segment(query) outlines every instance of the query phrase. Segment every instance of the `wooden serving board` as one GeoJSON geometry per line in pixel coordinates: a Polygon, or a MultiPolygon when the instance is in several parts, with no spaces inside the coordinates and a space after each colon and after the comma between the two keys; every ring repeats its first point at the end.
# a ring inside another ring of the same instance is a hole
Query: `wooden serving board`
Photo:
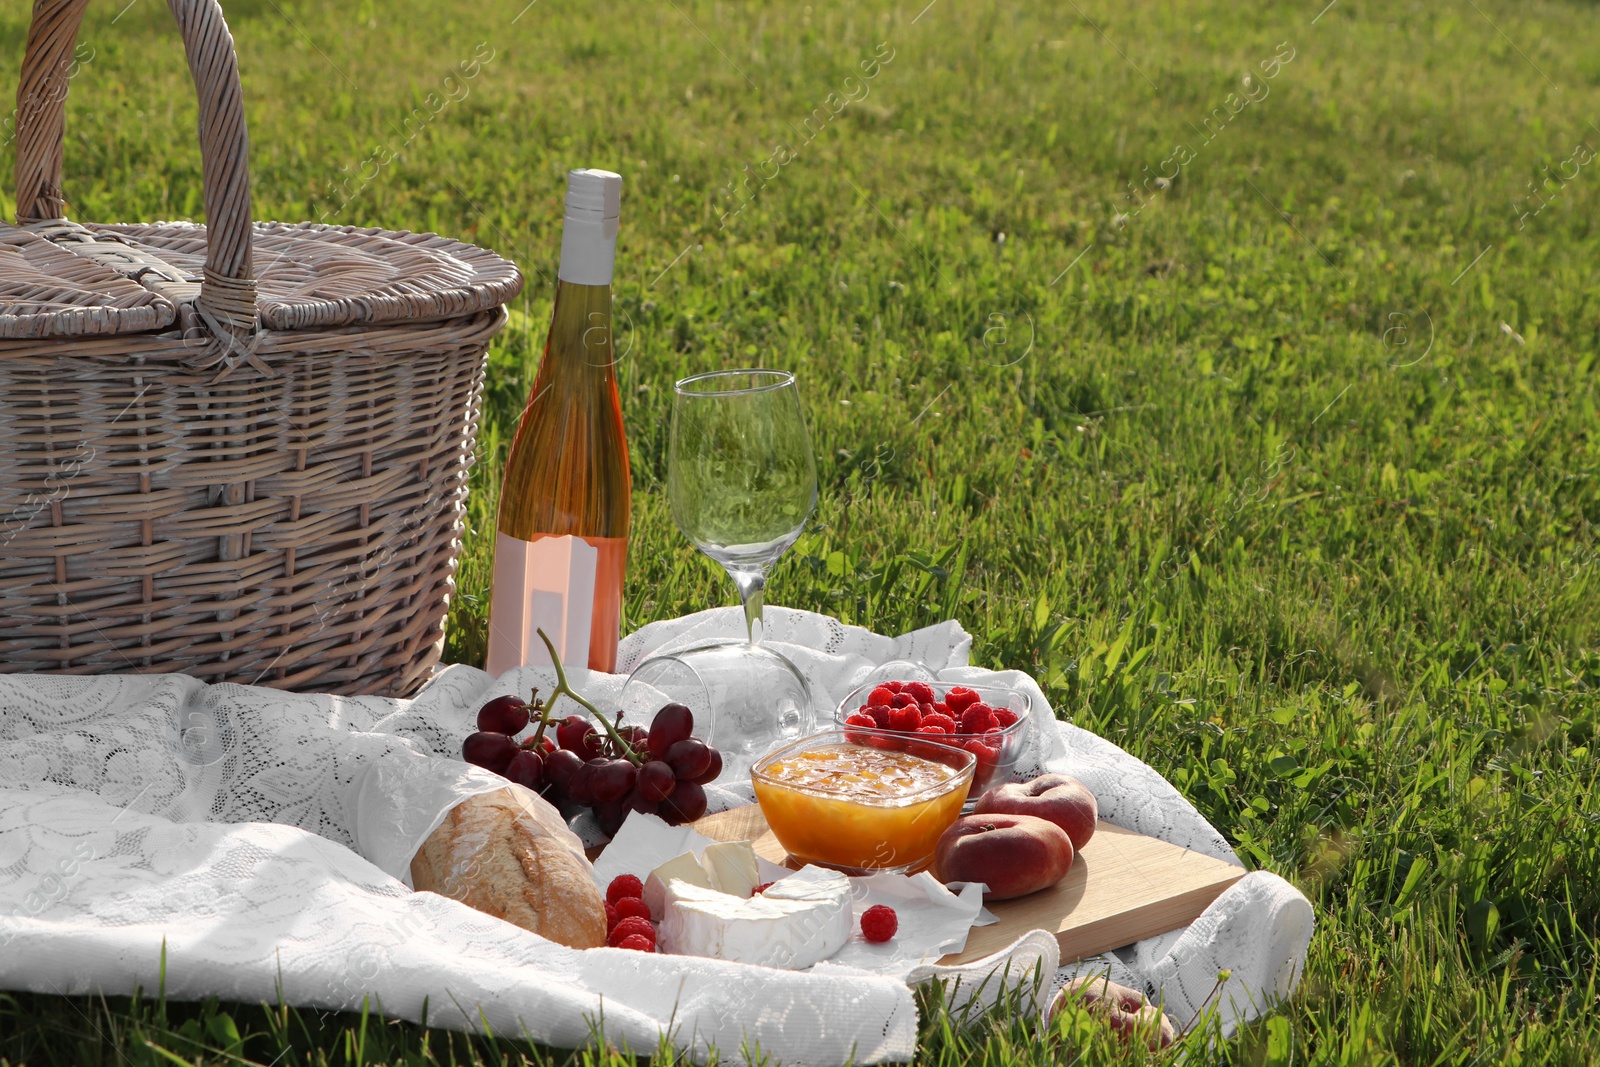
{"type": "MultiPolygon", "coordinates": [[[[953,964],[979,959],[1011,944],[1018,937],[1034,928],[1053,931],[1060,943],[1063,963],[1087,957],[1189,924],[1246,872],[1241,868],[1101,821],[1089,843],[1078,853],[1066,879],[1055,886],[1024,897],[986,904],[1000,922],[971,930],[964,950],[941,958],[940,963],[953,964]]],[[[757,854],[773,862],[785,863],[789,857],[770,830],[758,806],[748,805],[708,816],[692,824],[695,830],[717,841],[750,840],[757,854]]]]}

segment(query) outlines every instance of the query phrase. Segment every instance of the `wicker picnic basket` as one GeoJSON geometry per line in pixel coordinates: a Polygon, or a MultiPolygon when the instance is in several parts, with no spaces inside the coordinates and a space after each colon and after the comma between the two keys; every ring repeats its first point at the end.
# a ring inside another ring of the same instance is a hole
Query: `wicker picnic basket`
{"type": "Polygon", "coordinates": [[[87,225],[67,221],[61,184],[64,104],[72,51],[87,0],[39,0],[35,6],[17,99],[17,226],[0,223],[0,672],[170,672],[301,690],[403,695],[421,685],[439,658],[478,419],[486,349],[523,281],[513,265],[484,250],[433,235],[305,224],[252,223],[245,120],[233,43],[216,0],[168,0],[181,29],[198,95],[207,224],[87,225]]]}

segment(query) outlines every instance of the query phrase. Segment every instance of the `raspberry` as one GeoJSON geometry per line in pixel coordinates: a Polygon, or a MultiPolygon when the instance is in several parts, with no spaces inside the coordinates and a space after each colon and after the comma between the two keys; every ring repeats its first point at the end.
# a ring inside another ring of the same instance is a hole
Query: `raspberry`
{"type": "Polygon", "coordinates": [[[952,715],[952,711],[946,702],[942,701],[935,701],[933,705],[934,711],[939,714],[952,715]]]}
{"type": "Polygon", "coordinates": [[[872,715],[859,712],[850,716],[846,720],[845,738],[852,743],[864,743],[866,735],[862,733],[860,728],[871,729],[879,728],[877,721],[872,715]],[[858,727],[854,731],[849,727],[858,727]]]}
{"type": "Polygon", "coordinates": [[[883,688],[887,689],[892,693],[900,693],[904,687],[905,683],[898,681],[888,681],[881,684],[883,688]]]}
{"type": "Polygon", "coordinates": [[[958,713],[979,702],[981,698],[974,690],[964,687],[954,687],[945,694],[945,702],[953,713],[958,713]]]}
{"type": "Polygon", "coordinates": [[[882,706],[873,706],[868,709],[868,712],[873,719],[875,724],[878,728],[887,729],[889,726],[889,717],[891,708],[882,706]]]}
{"type": "Polygon", "coordinates": [[[767,882],[756,886],[752,891],[751,896],[761,895],[767,889],[774,885],[774,882],[767,882]]]}
{"type": "Polygon", "coordinates": [[[925,717],[935,713],[935,706],[931,703],[924,702],[918,705],[921,715],[925,717]]]}
{"type": "Polygon", "coordinates": [[[638,936],[645,939],[653,947],[656,942],[656,934],[654,928],[648,920],[636,917],[621,918],[608,935],[607,944],[611,947],[621,947],[621,941],[630,936],[638,936]]]}
{"type": "Polygon", "coordinates": [[[993,773],[998,761],[999,750],[997,746],[992,746],[981,740],[970,740],[961,745],[975,757],[976,763],[974,769],[973,788],[978,788],[980,783],[986,786],[989,778],[993,773]]]}
{"type": "Polygon", "coordinates": [[[625,874],[616,877],[609,885],[606,894],[606,901],[614,905],[623,898],[629,897],[642,898],[643,884],[639,878],[630,874],[625,874]]]}
{"type": "Polygon", "coordinates": [[[932,688],[927,682],[912,682],[907,684],[904,691],[915,698],[918,703],[932,703],[936,697],[932,688]]]}
{"type": "Polygon", "coordinates": [[[962,714],[960,722],[962,734],[980,735],[999,728],[999,724],[991,709],[985,705],[979,704],[968,708],[962,714]]]}
{"type": "Polygon", "coordinates": [[[1013,725],[1018,721],[1018,717],[1016,713],[1007,708],[994,708],[993,712],[1002,729],[1007,728],[1013,725]]]}
{"type": "Polygon", "coordinates": [[[872,748],[888,751],[905,751],[905,742],[898,734],[890,733],[875,733],[865,737],[865,743],[872,748]]]}
{"type": "Polygon", "coordinates": [[[895,695],[893,691],[881,685],[876,687],[868,694],[867,705],[877,705],[890,706],[895,695]]]}
{"type": "Polygon", "coordinates": [[[916,735],[931,739],[926,741],[915,741],[908,745],[908,750],[911,754],[945,763],[951,755],[947,746],[950,741],[950,735],[939,727],[924,725],[916,731],[916,735]]]}
{"type": "Polygon", "coordinates": [[[648,906],[641,898],[627,897],[618,901],[614,907],[619,922],[623,918],[641,918],[649,921],[652,917],[648,906]]]}
{"type": "Polygon", "coordinates": [[[655,944],[650,939],[638,934],[632,934],[620,940],[614,947],[623,949],[647,952],[656,952],[655,944]]]}
{"type": "Polygon", "coordinates": [[[606,918],[606,926],[608,933],[615,925],[620,918],[615,907],[607,901],[604,906],[606,918]]]}
{"type": "Polygon", "coordinates": [[[893,939],[898,928],[898,918],[895,910],[885,905],[874,905],[866,910],[861,919],[862,934],[868,942],[883,943],[893,939]]]}
{"type": "Polygon", "coordinates": [[[924,730],[931,727],[936,728],[947,734],[952,734],[956,732],[957,726],[956,720],[946,714],[942,714],[936,711],[932,714],[924,714],[922,721],[922,726],[924,730]]]}
{"type": "Polygon", "coordinates": [[[921,725],[921,714],[915,705],[898,708],[891,711],[889,717],[890,729],[902,732],[915,732],[921,725]]]}
{"type": "Polygon", "coordinates": [[[916,700],[907,693],[902,692],[895,694],[892,703],[892,707],[897,708],[908,706],[916,706],[916,700]]]}

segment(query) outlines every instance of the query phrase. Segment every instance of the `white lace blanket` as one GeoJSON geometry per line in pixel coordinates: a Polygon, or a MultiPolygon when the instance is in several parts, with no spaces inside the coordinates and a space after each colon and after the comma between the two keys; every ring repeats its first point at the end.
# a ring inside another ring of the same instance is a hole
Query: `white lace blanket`
{"type": "MultiPolygon", "coordinates": [[[[446,670],[412,701],[287,694],[265,688],[202,684],[182,676],[0,676],[0,988],[68,994],[156,989],[164,968],[167,995],[351,1009],[369,995],[390,1015],[572,1047],[585,1046],[601,1019],[608,1039],[638,1052],[654,1051],[663,1032],[698,1059],[756,1049],[784,1064],[909,1060],[916,1038],[916,1008],[906,984],[825,964],[803,974],[610,949],[573,952],[436,895],[410,892],[408,859],[455,802],[504,783],[455,759],[477,709],[490,696],[552,685],[548,672],[525,668],[498,679],[459,665],[446,670]]],[[[1216,1000],[1228,1029],[1289,993],[1299,976],[1314,920],[1308,901],[1281,878],[1257,871],[1244,877],[1191,926],[1065,970],[1095,967],[1164,1000],[1175,1021],[1186,1022],[1211,994],[1220,968],[1233,971],[1216,1000]]],[[[1002,682],[1044,698],[1027,675],[967,667],[970,638],[953,621],[892,639],[810,613],[768,608],[769,639],[800,665],[825,708],[868,677],[912,676],[916,664],[942,679],[1002,682]]],[[[1106,741],[1045,716],[1031,739],[1027,769],[1070,772],[1090,785],[1110,822],[1234,861],[1221,836],[1156,772],[1106,741]]],[[[647,626],[624,641],[619,669],[625,671],[653,650],[714,635],[735,636],[743,625],[737,609],[719,609],[647,626]]],[[[1056,966],[1055,940],[1035,933],[1010,949],[1011,974],[1056,966]]],[[[577,673],[573,683],[603,707],[617,699],[624,676],[577,673]]],[[[952,972],[925,966],[912,979],[952,972]]],[[[986,974],[994,962],[953,973],[986,974]]]]}

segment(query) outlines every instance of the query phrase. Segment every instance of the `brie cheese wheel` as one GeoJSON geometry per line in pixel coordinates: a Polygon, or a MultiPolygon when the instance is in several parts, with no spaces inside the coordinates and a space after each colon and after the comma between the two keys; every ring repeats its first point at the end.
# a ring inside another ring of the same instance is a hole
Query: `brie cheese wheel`
{"type": "Polygon", "coordinates": [[[715,890],[711,878],[693,853],[684,853],[658,866],[645,879],[643,890],[643,899],[650,909],[652,917],[661,918],[666,908],[668,883],[675,880],[710,891],[715,890]]]}
{"type": "Polygon", "coordinates": [[[809,866],[756,896],[742,898],[676,879],[668,881],[657,941],[664,952],[708,957],[786,969],[803,969],[832,955],[847,943],[854,929],[849,879],[839,872],[809,866]]]}
{"type": "Polygon", "coordinates": [[[713,888],[737,897],[749,897],[760,882],[756,856],[750,842],[746,841],[713,843],[704,849],[703,864],[710,877],[713,888]]]}

